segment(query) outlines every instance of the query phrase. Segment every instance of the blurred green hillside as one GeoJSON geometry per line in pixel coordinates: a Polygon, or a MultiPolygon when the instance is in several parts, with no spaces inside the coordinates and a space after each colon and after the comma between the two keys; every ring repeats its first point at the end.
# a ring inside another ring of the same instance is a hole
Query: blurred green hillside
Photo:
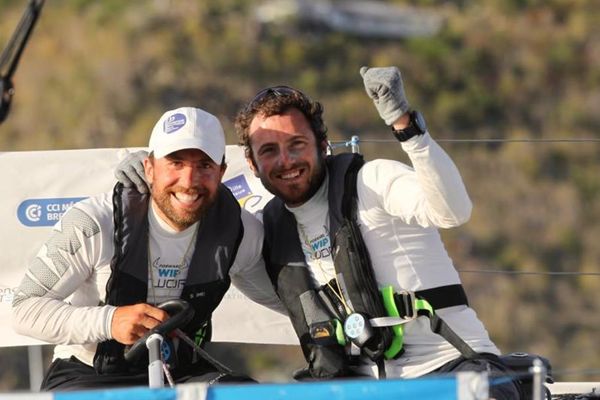
{"type": "MultiPolygon", "coordinates": [[[[365,38],[318,28],[290,19],[270,24],[260,24],[255,16],[259,0],[170,1],[166,0],[53,0],[47,2],[14,79],[16,91],[10,115],[0,127],[0,149],[4,151],[145,146],[153,124],[166,109],[195,104],[217,115],[224,123],[229,144],[236,143],[232,122],[239,107],[262,87],[279,83],[298,87],[323,103],[331,140],[345,140],[359,134],[366,159],[387,158],[406,160],[399,145],[389,142],[393,138],[364,92],[358,69],[363,65],[376,66],[397,65],[402,72],[410,104],[424,113],[432,136],[440,141],[460,169],[475,206],[471,221],[462,227],[443,232],[447,248],[461,274],[472,305],[503,352],[528,351],[545,355],[552,361],[558,380],[600,381],[600,245],[600,82],[600,3],[596,0],[434,0],[392,1],[395,5],[417,7],[443,16],[443,28],[434,36],[397,39],[365,38]],[[521,142],[517,139],[595,139],[587,142],[521,142]],[[546,271],[566,273],[589,272],[597,275],[539,275],[518,273],[546,271]],[[449,139],[504,139],[508,142],[445,142],[449,139]],[[510,275],[469,272],[482,269],[510,271],[510,275]]],[[[263,346],[232,346],[241,366],[265,380],[284,379],[280,372],[302,366],[297,349],[271,351],[263,346]]],[[[0,0],[0,48],[8,41],[26,5],[26,1],[0,0]]],[[[6,367],[0,369],[2,390],[27,386],[27,380],[6,367]]],[[[12,360],[24,357],[18,350],[2,350],[12,360]]]]}

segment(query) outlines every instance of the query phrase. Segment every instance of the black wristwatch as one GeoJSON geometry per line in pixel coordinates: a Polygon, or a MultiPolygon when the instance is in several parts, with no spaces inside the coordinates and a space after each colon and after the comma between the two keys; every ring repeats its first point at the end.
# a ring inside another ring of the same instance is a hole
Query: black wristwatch
{"type": "Polygon", "coordinates": [[[403,129],[397,130],[392,127],[392,131],[394,135],[398,141],[403,142],[417,135],[423,135],[426,131],[426,125],[425,120],[422,114],[419,111],[413,110],[409,112],[409,121],[408,126],[403,129]]]}

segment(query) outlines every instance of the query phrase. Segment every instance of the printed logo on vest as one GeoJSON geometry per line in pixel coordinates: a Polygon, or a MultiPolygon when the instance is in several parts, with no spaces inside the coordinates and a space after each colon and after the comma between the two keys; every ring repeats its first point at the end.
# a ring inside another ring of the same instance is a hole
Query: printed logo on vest
{"type": "Polygon", "coordinates": [[[53,226],[72,205],[86,198],[84,197],[76,197],[74,198],[59,198],[37,199],[28,199],[20,203],[17,210],[17,216],[19,221],[24,225],[30,227],[36,227],[53,226]]]}
{"type": "MultiPolygon", "coordinates": [[[[156,259],[152,261],[153,275],[152,280],[153,288],[160,290],[176,289],[181,290],[185,286],[186,280],[181,278],[180,276],[182,272],[187,270],[189,266],[188,267],[187,261],[183,260],[181,264],[161,264],[159,256],[156,259]]],[[[187,273],[183,276],[187,276],[187,273]]]]}
{"type": "Polygon", "coordinates": [[[326,258],[331,256],[331,243],[329,235],[328,227],[324,224],[323,228],[326,232],[320,234],[316,237],[308,239],[308,242],[302,243],[303,253],[312,261],[321,259],[326,258]]]}

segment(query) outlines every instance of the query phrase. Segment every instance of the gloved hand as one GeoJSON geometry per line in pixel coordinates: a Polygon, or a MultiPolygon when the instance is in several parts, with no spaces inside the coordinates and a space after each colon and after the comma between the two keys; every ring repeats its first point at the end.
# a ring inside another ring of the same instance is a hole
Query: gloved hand
{"type": "Polygon", "coordinates": [[[400,71],[395,67],[371,68],[363,66],[360,71],[366,91],[369,96],[373,101],[381,117],[389,127],[409,110],[409,104],[405,95],[400,71]]]}
{"type": "Polygon", "coordinates": [[[115,170],[115,176],[118,181],[122,183],[125,187],[130,188],[134,187],[141,193],[148,193],[149,189],[145,179],[145,175],[143,161],[148,155],[148,152],[142,150],[128,154],[117,166],[115,170]]]}

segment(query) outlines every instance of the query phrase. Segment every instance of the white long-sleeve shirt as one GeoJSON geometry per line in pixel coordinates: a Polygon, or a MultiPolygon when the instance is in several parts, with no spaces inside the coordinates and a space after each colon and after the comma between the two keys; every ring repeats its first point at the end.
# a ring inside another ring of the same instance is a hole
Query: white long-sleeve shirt
{"type": "MultiPolygon", "coordinates": [[[[469,219],[472,205],[456,166],[427,133],[413,138],[401,144],[412,162],[412,168],[400,162],[380,159],[365,163],[357,176],[358,220],[364,241],[368,249],[379,289],[391,284],[396,291],[404,290],[415,291],[460,283],[460,279],[444,247],[437,228],[448,228],[460,225],[469,219]]],[[[311,199],[299,207],[289,208],[297,220],[299,236],[313,276],[321,285],[335,277],[328,226],[328,178],[311,199]]],[[[404,355],[398,359],[386,361],[386,376],[407,378],[421,376],[458,357],[460,353],[440,336],[432,332],[427,317],[421,317],[404,326],[404,355]]],[[[478,352],[499,353],[473,309],[467,306],[455,306],[436,311],[453,330],[478,352]]],[[[376,377],[376,367],[366,364],[360,371],[376,377]]]]}
{"type": "MultiPolygon", "coordinates": [[[[110,264],[114,251],[114,227],[111,194],[107,193],[86,199],[74,205],[54,228],[51,237],[42,247],[28,269],[13,302],[13,326],[18,333],[56,344],[54,358],[67,358],[73,355],[88,365],[92,365],[97,343],[111,338],[111,322],[116,306],[104,305],[106,284],[111,274],[110,264]]],[[[150,261],[147,303],[158,304],[167,299],[179,298],[187,276],[189,262],[193,254],[197,223],[182,232],[176,232],[157,216],[153,208],[149,206],[149,243],[150,261]]],[[[242,210],[241,216],[244,232],[235,260],[229,272],[232,283],[251,299],[276,311],[285,312],[273,289],[265,270],[261,254],[263,238],[262,224],[247,211],[242,210]]]]}

